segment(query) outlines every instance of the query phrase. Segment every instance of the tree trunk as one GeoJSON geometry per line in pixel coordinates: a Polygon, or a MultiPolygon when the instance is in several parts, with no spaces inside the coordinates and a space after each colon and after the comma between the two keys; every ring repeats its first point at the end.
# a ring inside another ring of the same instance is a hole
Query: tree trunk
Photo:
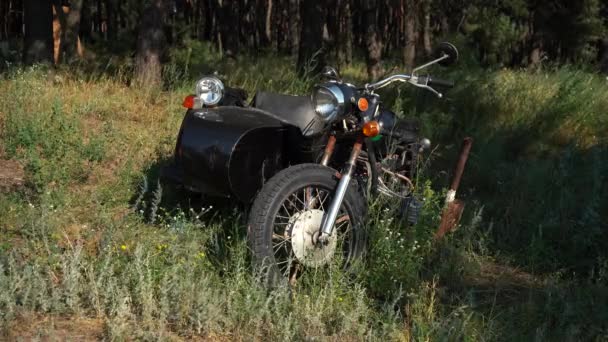
{"type": "Polygon", "coordinates": [[[391,52],[395,50],[398,45],[397,43],[400,29],[399,28],[399,20],[400,12],[399,4],[396,0],[392,0],[385,3],[384,5],[387,11],[390,15],[388,16],[386,24],[387,24],[386,30],[387,32],[386,38],[383,40],[384,44],[384,54],[388,55],[391,52]]]}
{"type": "Polygon", "coordinates": [[[340,21],[339,25],[338,48],[338,62],[340,65],[345,64],[350,64],[352,61],[352,43],[353,39],[352,24],[352,0],[341,0],[339,9],[340,13],[339,15],[340,21]]]}
{"type": "Polygon", "coordinates": [[[256,0],[256,24],[257,28],[258,42],[259,47],[267,47],[271,42],[271,38],[270,33],[267,29],[270,24],[268,17],[271,17],[272,4],[272,0],[256,0]]]}
{"type": "Polygon", "coordinates": [[[443,14],[440,22],[441,33],[444,38],[450,33],[450,28],[449,21],[447,15],[450,15],[448,14],[443,14]]]}
{"type": "Polygon", "coordinates": [[[107,29],[107,36],[109,40],[114,41],[116,40],[117,36],[118,29],[116,11],[116,5],[115,0],[106,0],[105,5],[106,3],[106,13],[107,23],[106,21],[107,29]]]}
{"type": "Polygon", "coordinates": [[[52,6],[50,2],[42,0],[24,0],[24,20],[25,32],[24,41],[23,60],[26,65],[40,62],[47,63],[51,63],[53,59],[53,37],[52,33],[53,25],[53,19],[52,6]]]}
{"type": "Polygon", "coordinates": [[[194,9],[194,18],[193,16],[194,25],[192,34],[192,38],[201,39],[202,37],[202,32],[201,28],[203,27],[204,19],[203,15],[202,10],[203,1],[199,0],[198,0],[194,9]]]}
{"type": "Polygon", "coordinates": [[[167,0],[164,4],[164,6],[168,6],[164,10],[165,15],[163,27],[165,41],[168,46],[174,45],[178,38],[177,37],[175,27],[175,15],[177,9],[175,5],[175,0],[167,0]]]}
{"type": "Polygon", "coordinates": [[[380,39],[383,44],[382,49],[382,54],[385,54],[389,52],[391,30],[392,10],[392,6],[389,4],[390,0],[377,0],[377,13],[376,17],[377,23],[377,29],[380,39]]]}
{"type": "Polygon", "coordinates": [[[59,64],[61,60],[63,53],[63,46],[64,42],[63,35],[63,31],[66,26],[66,15],[69,11],[69,6],[63,6],[61,0],[53,0],[52,4],[53,18],[53,58],[54,64],[59,64]]]}
{"type": "MultiPolygon", "coordinates": [[[[539,11],[539,8],[536,8],[530,12],[528,19],[529,34],[528,37],[527,62],[527,66],[532,69],[536,68],[540,65],[543,49],[543,38],[539,29],[542,25],[543,18],[542,11],[539,11]]],[[[540,4],[536,4],[536,6],[541,6],[540,4]]]]}
{"type": "Polygon", "coordinates": [[[283,14],[283,7],[280,1],[274,1],[273,4],[270,22],[275,24],[270,26],[271,35],[272,39],[272,49],[277,53],[281,51],[285,42],[286,33],[283,31],[285,22],[283,14]]]}
{"type": "Polygon", "coordinates": [[[273,0],[267,0],[266,16],[265,21],[265,36],[267,41],[271,44],[273,43],[272,27],[273,9],[273,0]]]}
{"type": "Polygon", "coordinates": [[[251,0],[247,1],[242,1],[240,4],[240,8],[242,9],[241,16],[242,19],[240,27],[240,41],[244,43],[247,47],[251,48],[255,48],[255,33],[254,35],[256,22],[255,21],[255,2],[251,0]]]}
{"type": "Polygon", "coordinates": [[[22,31],[23,17],[22,13],[23,5],[21,0],[2,0],[0,3],[0,42],[4,40],[7,45],[7,41],[14,37],[18,37],[22,36],[22,31]]]}
{"type": "Polygon", "coordinates": [[[140,22],[137,43],[137,48],[135,62],[135,76],[137,85],[154,87],[161,85],[161,70],[162,72],[161,57],[164,43],[163,24],[163,0],[153,0],[143,11],[140,22]]]}
{"type": "Polygon", "coordinates": [[[425,0],[423,4],[423,47],[425,55],[427,58],[432,55],[431,28],[431,5],[430,0],[425,0]]]}
{"type": "MultiPolygon", "coordinates": [[[[194,5],[192,0],[183,0],[176,3],[180,5],[178,11],[183,14],[184,22],[188,25],[192,24],[194,22],[195,14],[195,10],[194,5]]],[[[196,33],[197,32],[193,31],[192,30],[191,35],[195,35],[196,33]]]]}
{"type": "Polygon", "coordinates": [[[91,1],[83,1],[81,15],[79,34],[81,36],[81,40],[82,46],[86,42],[90,41],[92,37],[92,31],[93,21],[91,17],[91,1]]]}
{"type": "Polygon", "coordinates": [[[290,5],[288,0],[284,0],[282,1],[278,1],[277,4],[281,9],[281,25],[280,29],[276,33],[277,37],[280,42],[279,47],[280,47],[279,51],[289,54],[293,49],[293,42],[291,42],[291,29],[293,18],[290,17],[290,5]]]}
{"type": "Polygon", "coordinates": [[[417,39],[416,24],[416,7],[415,0],[406,0],[405,17],[404,24],[405,44],[403,52],[403,61],[406,68],[411,70],[415,64],[416,52],[416,43],[417,39]]]}
{"type": "Polygon", "coordinates": [[[81,13],[83,0],[72,0],[68,15],[67,15],[65,27],[62,27],[62,33],[63,44],[62,44],[65,54],[64,55],[68,62],[73,60],[79,57],[83,58],[83,48],[79,36],[81,13]]]}
{"type": "Polygon", "coordinates": [[[353,17],[352,13],[353,5],[352,0],[346,0],[345,3],[344,13],[345,17],[345,39],[344,43],[345,63],[347,64],[351,64],[353,59],[353,39],[354,41],[353,32],[353,17]]]}
{"type": "Polygon", "coordinates": [[[538,67],[540,65],[542,54],[542,41],[541,37],[537,34],[533,33],[529,51],[528,63],[528,67],[533,69],[538,67]]]}
{"type": "Polygon", "coordinates": [[[0,4],[0,41],[2,41],[7,40],[9,36],[7,28],[8,28],[9,9],[11,4],[11,0],[7,1],[2,1],[0,4]]]}
{"type": "Polygon", "coordinates": [[[529,57],[528,66],[531,68],[535,68],[539,66],[541,58],[541,50],[540,46],[535,46],[537,47],[533,47],[530,53],[529,57]]]}
{"type": "Polygon", "coordinates": [[[96,0],[96,19],[95,17],[96,25],[96,30],[102,37],[104,32],[105,33],[103,25],[102,4],[102,0],[96,0]]]}
{"type": "Polygon", "coordinates": [[[323,2],[319,0],[300,0],[300,15],[302,22],[297,68],[300,75],[313,72],[318,72],[324,65],[324,58],[322,48],[322,43],[324,20],[324,14],[325,14],[323,2]]]}
{"type": "Polygon", "coordinates": [[[214,32],[213,39],[217,42],[218,51],[222,54],[224,50],[223,48],[222,25],[222,11],[221,0],[212,0],[213,6],[212,12],[214,17],[214,29],[213,34],[214,32]]]}
{"type": "Polygon", "coordinates": [[[297,56],[299,49],[300,27],[299,4],[299,0],[289,0],[290,33],[291,41],[291,51],[292,55],[297,56]]]}
{"type": "Polygon", "coordinates": [[[406,4],[406,0],[399,0],[399,6],[396,13],[397,17],[396,24],[398,31],[397,36],[395,42],[395,48],[396,50],[403,47],[405,44],[405,22],[406,4]]]}
{"type": "Polygon", "coordinates": [[[382,55],[382,44],[377,25],[378,5],[378,0],[368,0],[370,1],[365,1],[362,7],[363,13],[363,26],[366,30],[364,41],[366,49],[366,60],[368,76],[369,80],[375,80],[379,77],[381,72],[380,63],[382,55]]]}
{"type": "Polygon", "coordinates": [[[217,0],[202,0],[204,4],[203,11],[205,18],[204,20],[205,24],[203,32],[204,41],[205,40],[212,42],[216,39],[217,34],[217,30],[218,12],[218,7],[217,0]]]}
{"type": "Polygon", "coordinates": [[[220,20],[222,44],[224,56],[228,58],[235,59],[238,53],[239,43],[239,8],[237,0],[223,0],[221,10],[220,20]]]}
{"type": "Polygon", "coordinates": [[[338,54],[337,48],[338,38],[340,34],[340,9],[342,0],[326,0],[325,5],[327,9],[331,9],[326,12],[326,16],[324,22],[324,29],[323,42],[324,50],[327,51],[328,57],[332,62],[335,60],[338,54]]]}
{"type": "Polygon", "coordinates": [[[608,37],[606,37],[601,40],[600,45],[600,53],[599,57],[600,69],[602,73],[604,73],[608,74],[608,37]]]}

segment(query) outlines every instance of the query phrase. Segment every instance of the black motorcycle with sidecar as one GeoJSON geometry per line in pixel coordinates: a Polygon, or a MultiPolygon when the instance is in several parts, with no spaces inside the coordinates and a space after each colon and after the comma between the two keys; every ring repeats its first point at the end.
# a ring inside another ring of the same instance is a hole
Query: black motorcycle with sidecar
{"type": "Polygon", "coordinates": [[[367,239],[365,225],[368,195],[378,193],[400,199],[406,220],[415,223],[420,203],[413,195],[418,155],[430,147],[430,141],[420,137],[417,121],[398,119],[395,114],[383,106],[376,91],[395,82],[404,82],[442,96],[433,86],[452,87],[454,83],[426,75],[419,75],[419,71],[433,64],[450,65],[458,60],[458,52],[452,44],[443,43],[438,46],[436,59],[414,69],[411,74],[396,74],[361,87],[344,82],[335,69],[328,67],[323,72],[326,82],[315,86],[311,96],[293,96],[259,91],[248,105],[244,92],[226,87],[216,77],[205,77],[196,83],[196,94],[185,98],[184,105],[187,109],[177,139],[174,162],[163,170],[163,176],[192,191],[211,196],[235,198],[249,207],[248,238],[256,265],[273,281],[297,277],[304,269],[322,267],[335,258],[346,268],[365,253],[367,239]]]}

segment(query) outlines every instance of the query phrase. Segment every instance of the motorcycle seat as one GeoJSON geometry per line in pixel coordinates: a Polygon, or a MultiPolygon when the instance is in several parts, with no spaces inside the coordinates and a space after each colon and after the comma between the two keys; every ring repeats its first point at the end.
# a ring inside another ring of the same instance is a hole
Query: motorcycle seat
{"type": "Polygon", "coordinates": [[[280,94],[268,92],[257,92],[252,101],[252,107],[271,113],[278,117],[282,120],[294,126],[298,127],[304,136],[309,136],[321,132],[324,123],[317,119],[316,115],[309,96],[296,96],[280,94]]]}

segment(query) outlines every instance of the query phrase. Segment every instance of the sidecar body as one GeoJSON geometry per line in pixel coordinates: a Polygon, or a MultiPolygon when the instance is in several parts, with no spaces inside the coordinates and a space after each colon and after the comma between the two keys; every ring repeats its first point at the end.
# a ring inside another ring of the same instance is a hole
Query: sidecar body
{"type": "Polygon", "coordinates": [[[184,118],[178,135],[173,162],[162,170],[163,177],[179,184],[192,191],[219,197],[233,197],[245,203],[250,202],[266,180],[282,169],[290,165],[312,161],[319,152],[318,142],[323,130],[323,124],[317,121],[309,97],[284,95],[269,93],[257,93],[249,107],[227,105],[213,108],[189,109],[184,118]]]}

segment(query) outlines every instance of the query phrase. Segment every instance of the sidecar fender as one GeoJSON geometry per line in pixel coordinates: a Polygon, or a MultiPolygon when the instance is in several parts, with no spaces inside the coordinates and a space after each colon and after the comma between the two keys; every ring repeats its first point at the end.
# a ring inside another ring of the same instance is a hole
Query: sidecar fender
{"type": "Polygon", "coordinates": [[[290,146],[295,146],[289,141],[301,139],[301,134],[298,129],[267,112],[252,108],[227,106],[210,109],[188,110],[182,124],[176,146],[174,163],[166,174],[191,190],[214,196],[227,197],[234,196],[244,202],[250,202],[266,180],[288,163],[291,158],[290,146]]]}

